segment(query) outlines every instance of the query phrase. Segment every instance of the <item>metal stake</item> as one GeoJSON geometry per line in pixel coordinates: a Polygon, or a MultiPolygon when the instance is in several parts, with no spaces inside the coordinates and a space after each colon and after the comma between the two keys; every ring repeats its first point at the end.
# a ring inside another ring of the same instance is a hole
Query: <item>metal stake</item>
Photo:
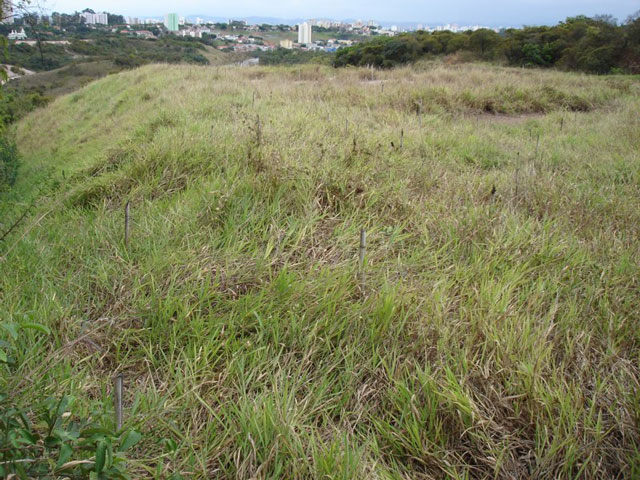
{"type": "Polygon", "coordinates": [[[364,263],[366,252],[366,230],[361,228],[360,235],[359,258],[359,264],[361,276],[361,287],[363,295],[365,295],[366,276],[365,275],[364,263]]]}
{"type": "Polygon", "coordinates": [[[121,373],[114,378],[114,393],[115,413],[117,430],[120,431],[122,427],[123,413],[122,403],[123,383],[123,374],[121,373]]]}
{"type": "Polygon", "coordinates": [[[125,206],[125,233],[124,231],[125,245],[128,250],[129,245],[130,235],[130,203],[128,200],[125,206]]]}

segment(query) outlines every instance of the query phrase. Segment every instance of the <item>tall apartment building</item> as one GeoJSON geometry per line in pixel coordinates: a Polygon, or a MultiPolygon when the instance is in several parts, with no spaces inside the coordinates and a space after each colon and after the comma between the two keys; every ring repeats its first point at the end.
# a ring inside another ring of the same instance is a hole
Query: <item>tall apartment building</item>
{"type": "Polygon", "coordinates": [[[103,12],[99,13],[92,13],[84,12],[80,14],[80,18],[83,19],[85,24],[92,24],[90,25],[101,24],[108,25],[108,17],[107,13],[103,12]]]}
{"type": "Polygon", "coordinates": [[[165,15],[164,24],[167,29],[168,30],[172,32],[178,31],[179,29],[179,18],[177,13],[169,13],[165,15]]]}
{"type": "Polygon", "coordinates": [[[306,22],[304,22],[298,26],[298,44],[312,44],[312,26],[306,22]]]}

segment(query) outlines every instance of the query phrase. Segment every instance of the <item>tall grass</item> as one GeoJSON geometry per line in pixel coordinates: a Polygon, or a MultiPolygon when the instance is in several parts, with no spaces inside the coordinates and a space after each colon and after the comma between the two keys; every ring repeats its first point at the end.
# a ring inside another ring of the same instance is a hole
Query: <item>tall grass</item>
{"type": "Polygon", "coordinates": [[[53,335],[19,339],[14,367],[4,372],[0,385],[22,404],[45,394],[73,393],[86,410],[111,409],[110,378],[117,372],[125,373],[125,423],[146,433],[130,465],[135,477],[244,478],[629,478],[640,474],[639,435],[639,194],[640,108],[637,80],[471,66],[403,69],[381,72],[314,67],[245,69],[156,65],[102,79],[29,115],[17,125],[16,137],[25,165],[14,188],[28,198],[41,171],[51,172],[53,183],[28,221],[0,247],[2,320],[29,318],[50,326],[53,335]],[[367,229],[367,297],[361,294],[358,266],[359,229],[367,229]],[[131,245],[124,248],[122,207],[129,200],[132,206],[131,245]]]}

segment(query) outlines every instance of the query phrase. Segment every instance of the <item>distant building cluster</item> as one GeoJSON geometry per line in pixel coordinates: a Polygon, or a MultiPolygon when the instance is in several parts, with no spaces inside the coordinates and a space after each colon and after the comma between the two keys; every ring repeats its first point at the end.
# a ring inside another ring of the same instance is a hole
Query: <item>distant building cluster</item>
{"type": "Polygon", "coordinates": [[[25,40],[28,38],[26,33],[25,32],[24,28],[21,28],[20,31],[15,30],[11,30],[11,32],[6,37],[10,40],[25,40]]]}
{"type": "MultiPolygon", "coordinates": [[[[475,31],[483,29],[491,29],[488,27],[479,25],[467,26],[459,26],[456,24],[445,24],[447,25],[437,26],[433,28],[425,27],[427,28],[418,28],[418,30],[423,30],[431,32],[445,31],[458,32],[471,31],[475,31]]],[[[497,32],[501,31],[502,26],[501,28],[493,29],[497,32]]]]}
{"type": "MultiPolygon", "coordinates": [[[[360,37],[373,36],[395,36],[404,32],[415,31],[437,32],[442,31],[460,32],[465,31],[474,31],[485,27],[479,25],[465,26],[450,24],[431,27],[423,24],[383,25],[373,20],[357,20],[350,22],[343,22],[326,19],[309,19],[295,26],[259,24],[249,24],[244,20],[229,19],[224,27],[218,28],[217,22],[206,20],[201,17],[192,17],[186,18],[176,13],[168,13],[161,18],[124,17],[125,23],[129,26],[124,30],[119,30],[117,25],[111,31],[153,40],[158,34],[157,27],[165,27],[161,30],[183,37],[202,38],[209,35],[223,41],[216,48],[226,51],[246,52],[274,50],[278,48],[333,52],[358,42],[360,37]],[[341,35],[349,35],[356,40],[331,38],[327,40],[314,40],[314,34],[322,33],[326,35],[327,31],[341,35]],[[270,42],[263,36],[263,32],[285,32],[292,37],[274,42],[270,42]],[[155,26],[149,30],[145,29],[145,25],[155,26]]],[[[108,25],[109,19],[106,12],[96,13],[84,12],[80,14],[81,21],[88,25],[108,25]]],[[[4,23],[13,22],[13,10],[11,0],[0,0],[4,2],[5,16],[4,23]]],[[[14,30],[8,35],[8,39],[23,40],[26,36],[23,31],[14,30]]]]}
{"type": "Polygon", "coordinates": [[[203,36],[211,34],[212,32],[210,28],[204,26],[196,25],[195,27],[187,28],[183,29],[179,31],[179,35],[184,37],[203,38],[203,36]]]}
{"type": "Polygon", "coordinates": [[[104,12],[98,13],[94,13],[84,12],[80,14],[80,17],[85,24],[92,25],[96,25],[100,24],[104,25],[108,25],[108,14],[104,12]]]}

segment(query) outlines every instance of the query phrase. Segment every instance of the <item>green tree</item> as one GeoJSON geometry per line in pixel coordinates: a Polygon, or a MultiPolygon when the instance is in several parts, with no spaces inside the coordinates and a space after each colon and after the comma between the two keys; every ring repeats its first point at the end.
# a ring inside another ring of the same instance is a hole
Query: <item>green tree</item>
{"type": "Polygon", "coordinates": [[[499,47],[501,43],[501,38],[499,34],[492,30],[488,29],[479,29],[471,34],[469,38],[469,45],[470,49],[479,55],[483,59],[487,60],[494,59],[497,55],[499,47]]]}

